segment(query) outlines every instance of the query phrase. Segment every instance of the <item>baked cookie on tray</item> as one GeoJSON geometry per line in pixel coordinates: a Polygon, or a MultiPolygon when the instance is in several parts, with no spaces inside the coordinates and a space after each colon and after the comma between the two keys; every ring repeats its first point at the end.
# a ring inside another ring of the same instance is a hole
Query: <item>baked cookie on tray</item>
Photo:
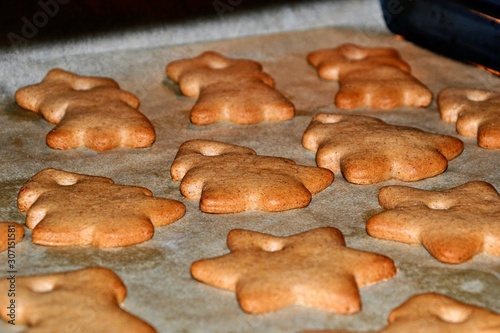
{"type": "Polygon", "coordinates": [[[66,332],[119,333],[156,333],[155,329],[147,323],[122,309],[120,305],[126,297],[126,287],[120,278],[111,270],[100,267],[93,267],[75,271],[42,275],[26,276],[14,276],[15,290],[15,303],[11,303],[14,298],[9,297],[7,292],[11,283],[9,277],[0,279],[0,305],[2,309],[0,317],[13,325],[24,325],[28,327],[23,333],[48,332],[66,332]]]}
{"type": "Polygon", "coordinates": [[[250,210],[256,210],[274,212],[305,207],[310,203],[312,196],[328,187],[334,181],[334,174],[326,169],[308,166],[298,165],[292,160],[284,158],[258,155],[250,148],[215,141],[203,140],[192,140],[183,143],[180,147],[170,170],[172,179],[176,181],[181,181],[180,190],[183,196],[189,199],[200,199],[200,210],[209,213],[235,213],[250,210]]]}
{"type": "Polygon", "coordinates": [[[425,107],[431,104],[433,95],[429,89],[412,75],[410,65],[403,60],[396,49],[380,47],[372,48],[348,43],[340,45],[336,48],[319,50],[310,53],[307,58],[309,63],[316,68],[319,76],[326,80],[334,80],[339,82],[339,90],[335,97],[335,104],[338,108],[347,109],[353,109],[361,107],[368,107],[374,109],[392,109],[402,106],[425,107]]]}
{"type": "Polygon", "coordinates": [[[441,174],[448,168],[448,161],[460,155],[463,149],[463,142],[455,137],[426,132],[416,128],[388,124],[377,118],[366,116],[331,114],[319,113],[314,116],[310,124],[303,135],[302,143],[305,148],[316,152],[316,161],[317,165],[335,172],[341,171],[347,181],[357,184],[371,184],[383,182],[392,179],[409,182],[416,181],[441,174]]]}
{"type": "Polygon", "coordinates": [[[500,94],[492,91],[475,89],[461,88],[446,88],[441,91],[438,97],[437,104],[441,115],[441,119],[446,122],[455,122],[458,133],[467,137],[477,137],[477,142],[480,147],[487,149],[500,149],[500,94]]]}
{"type": "Polygon", "coordinates": [[[15,244],[23,240],[24,234],[24,228],[21,224],[13,222],[6,221],[2,221],[0,224],[0,253],[10,248],[15,247],[15,244]]]}
{"type": "Polygon", "coordinates": [[[69,246],[92,245],[100,247],[115,247],[126,246],[143,242],[153,237],[155,227],[165,226],[179,220],[185,213],[185,206],[177,201],[163,198],[153,197],[151,191],[145,188],[133,186],[117,185],[109,178],[79,174],[55,169],[45,169],[32,177],[21,189],[18,196],[18,206],[21,212],[26,212],[26,227],[33,229],[32,240],[35,244],[51,246],[69,246]]]}
{"type": "MultiPolygon", "coordinates": [[[[442,333],[446,332],[461,333],[487,333],[500,332],[500,314],[494,312],[485,308],[470,304],[464,303],[444,295],[436,293],[426,293],[413,296],[391,312],[388,319],[389,325],[379,331],[366,331],[361,333],[442,333]]],[[[305,331],[301,333],[356,333],[343,330],[324,330],[322,331],[305,331]]]]}
{"type": "Polygon", "coordinates": [[[300,305],[343,314],[352,314],[361,310],[361,303],[359,288],[390,279],[396,274],[396,267],[390,258],[374,253],[362,251],[346,247],[343,235],[338,229],[330,227],[322,227],[286,237],[278,237],[271,235],[247,230],[235,229],[228,234],[227,241],[230,253],[219,257],[200,260],[193,263],[191,267],[192,277],[204,283],[219,288],[235,292],[240,306],[246,312],[256,314],[275,311],[291,305],[300,305]]]}
{"type": "Polygon", "coordinates": [[[154,127],[146,117],[138,110],[140,102],[136,96],[120,89],[117,83],[112,79],[100,77],[80,76],[61,69],[51,69],[40,83],[20,88],[15,95],[16,103],[23,108],[40,114],[49,122],[57,125],[47,135],[46,140],[48,147],[65,150],[84,146],[97,151],[104,151],[116,148],[142,148],[151,146],[156,139],[154,127]]]}
{"type": "Polygon", "coordinates": [[[379,192],[379,204],[387,210],[370,218],[366,224],[367,233],[374,237],[401,242],[409,244],[421,244],[439,261],[451,264],[459,264],[470,260],[479,253],[484,253],[495,256],[500,256],[500,195],[493,186],[488,183],[480,181],[473,181],[450,189],[439,191],[431,191],[402,186],[389,186],[381,188],[379,192]]]}
{"type": "Polygon", "coordinates": [[[262,65],[255,61],[244,59],[231,59],[213,51],[207,51],[194,58],[177,60],[169,63],[166,68],[167,76],[179,85],[180,91],[186,96],[197,99],[196,103],[191,110],[190,119],[193,124],[204,125],[220,122],[230,122],[243,125],[259,123],[265,121],[275,122],[288,120],[293,118],[295,114],[295,107],[290,101],[274,88],[275,83],[273,78],[262,70],[262,65]]]}

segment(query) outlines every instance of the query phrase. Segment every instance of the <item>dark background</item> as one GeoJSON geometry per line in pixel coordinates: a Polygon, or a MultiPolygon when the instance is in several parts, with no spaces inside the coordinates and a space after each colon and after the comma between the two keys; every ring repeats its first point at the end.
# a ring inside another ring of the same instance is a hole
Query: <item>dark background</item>
{"type": "Polygon", "coordinates": [[[0,46],[7,47],[29,41],[31,43],[45,41],[49,39],[65,39],[99,32],[114,31],[147,25],[166,24],[198,18],[215,18],[233,13],[263,8],[269,9],[278,4],[299,2],[300,0],[276,1],[254,0],[187,0],[183,1],[163,0],[35,0],[5,0],[0,9],[0,46]]]}

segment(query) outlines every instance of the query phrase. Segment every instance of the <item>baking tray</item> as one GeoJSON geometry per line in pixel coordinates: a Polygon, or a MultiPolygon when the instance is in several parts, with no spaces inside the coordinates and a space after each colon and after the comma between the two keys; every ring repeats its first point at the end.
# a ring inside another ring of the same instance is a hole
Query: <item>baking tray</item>
{"type": "MultiPolygon", "coordinates": [[[[204,43],[90,54],[44,54],[43,58],[14,62],[14,66],[5,68],[6,76],[1,87],[0,112],[1,175],[0,220],[23,222],[26,217],[17,210],[16,200],[19,189],[33,175],[47,167],[113,178],[116,183],[148,187],[157,196],[180,200],[187,206],[187,213],[182,219],[169,226],[158,228],[150,241],[129,247],[108,249],[89,247],[52,248],[31,244],[31,232],[27,230],[25,240],[16,246],[17,276],[67,271],[97,265],[111,268],[122,278],[128,289],[128,295],[123,305],[125,309],[149,322],[160,332],[296,332],[306,329],[376,330],[384,327],[390,311],[414,294],[425,292],[439,292],[462,301],[500,311],[500,258],[482,254],[465,264],[449,265],[438,262],[421,247],[374,239],[365,234],[365,221],[372,215],[382,211],[377,200],[378,190],[384,185],[403,184],[425,189],[442,189],[457,186],[471,180],[483,180],[500,189],[500,152],[478,148],[475,139],[457,135],[454,124],[441,122],[435,103],[427,108],[401,108],[389,111],[374,111],[367,109],[345,111],[334,108],[333,98],[338,88],[338,83],[320,80],[306,60],[307,53],[320,48],[329,48],[348,42],[369,46],[394,46],[412,67],[414,75],[428,86],[436,95],[443,87],[454,86],[500,90],[500,79],[483,70],[439,56],[388,34],[357,30],[326,28],[204,43]],[[212,139],[254,148],[259,154],[288,157],[303,165],[314,165],[314,153],[301,147],[301,138],[313,115],[319,112],[330,112],[376,116],[390,123],[414,126],[428,131],[457,136],[465,142],[464,152],[449,164],[448,170],[442,175],[413,183],[391,181],[374,185],[354,185],[346,182],[339,173],[330,187],[315,196],[307,208],[276,213],[250,212],[225,215],[205,214],[198,209],[198,202],[184,199],[179,192],[179,183],[170,180],[169,169],[180,144],[189,139],[212,139]],[[353,315],[342,315],[294,305],[272,313],[258,315],[245,314],[238,306],[234,293],[217,289],[193,280],[189,274],[192,261],[227,254],[226,237],[230,229],[240,228],[280,235],[289,235],[322,226],[333,226],[343,231],[348,247],[380,253],[392,257],[398,268],[398,274],[391,280],[361,289],[362,311],[353,315]],[[137,95],[143,101],[140,109],[155,125],[158,140],[151,148],[135,150],[122,149],[99,153],[84,148],[65,151],[49,149],[45,143],[45,136],[53,127],[37,115],[22,109],[15,104],[13,95],[17,88],[40,81],[49,69],[57,67],[81,74],[112,77],[125,89],[137,95]],[[206,50],[214,50],[231,57],[254,59],[262,63],[265,70],[275,78],[278,89],[296,105],[298,116],[287,122],[240,126],[228,124],[197,126],[190,124],[188,114],[195,100],[181,96],[175,84],[166,79],[165,65],[176,59],[195,56],[206,50]]],[[[7,253],[0,253],[0,274],[5,277],[7,269],[7,253]]],[[[12,333],[23,329],[1,322],[0,332],[12,333]]]]}

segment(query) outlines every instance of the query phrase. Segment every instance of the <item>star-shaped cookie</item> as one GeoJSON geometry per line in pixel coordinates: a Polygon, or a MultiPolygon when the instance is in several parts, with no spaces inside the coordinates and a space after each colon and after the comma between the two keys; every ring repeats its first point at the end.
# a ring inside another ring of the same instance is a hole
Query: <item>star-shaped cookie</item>
{"type": "Polygon", "coordinates": [[[478,145],[483,148],[490,149],[500,149],[500,94],[492,91],[475,89],[459,88],[446,88],[441,91],[438,97],[437,103],[440,111],[442,120],[448,122],[456,122],[456,129],[459,134],[469,137],[477,137],[478,145]]]}
{"type": "Polygon", "coordinates": [[[375,109],[391,109],[403,106],[423,107],[429,105],[432,101],[432,92],[423,84],[410,74],[411,68],[406,62],[402,60],[399,54],[395,49],[378,47],[374,48],[365,47],[353,44],[343,44],[335,48],[319,50],[310,53],[307,58],[309,63],[316,68],[320,77],[326,80],[335,80],[339,82],[339,90],[335,98],[335,106],[344,109],[353,109],[366,106],[375,109]]]}
{"type": "Polygon", "coordinates": [[[396,268],[392,260],[382,255],[358,250],[346,247],[342,233],[337,229],[330,227],[323,227],[286,237],[278,237],[262,233],[239,229],[233,230],[228,234],[227,243],[231,252],[223,256],[194,262],[191,267],[192,276],[202,282],[226,290],[235,291],[241,308],[246,312],[256,314],[274,311],[292,305],[300,305],[343,314],[350,314],[360,311],[361,302],[358,288],[390,279],[396,274],[396,268]]]}
{"type": "Polygon", "coordinates": [[[366,224],[367,232],[373,237],[397,241],[410,244],[421,244],[439,261],[452,264],[462,263],[472,259],[475,255],[482,252],[496,256],[500,256],[500,196],[493,186],[485,182],[473,181],[444,191],[429,191],[403,186],[391,186],[383,187],[379,192],[379,203],[387,210],[370,218],[366,224]]]}
{"type": "Polygon", "coordinates": [[[194,58],[177,60],[168,64],[166,70],[168,78],[179,84],[180,91],[188,97],[199,98],[191,110],[190,117],[191,122],[198,125],[204,125],[225,121],[243,125],[269,121],[273,122],[289,120],[295,116],[295,107],[290,101],[274,88],[274,81],[272,77],[263,71],[260,63],[245,59],[231,59],[213,51],[207,51],[194,58]]]}
{"type": "Polygon", "coordinates": [[[460,155],[463,149],[463,142],[454,137],[426,132],[416,128],[388,124],[375,117],[319,113],[314,116],[302,139],[302,143],[305,148],[316,152],[316,162],[318,166],[326,168],[334,172],[340,171],[347,181],[357,184],[373,184],[393,179],[403,181],[416,181],[441,174],[448,168],[448,161],[460,155]]]}
{"type": "Polygon", "coordinates": [[[220,142],[204,140],[191,140],[182,144],[171,166],[171,175],[173,180],[181,181],[180,190],[187,199],[200,199],[200,210],[210,213],[233,213],[250,210],[257,210],[273,212],[305,207],[310,203],[313,194],[320,192],[331,184],[334,179],[333,173],[326,169],[308,166],[297,165],[294,161],[285,158],[256,155],[255,151],[248,148],[220,142]]]}
{"type": "Polygon", "coordinates": [[[2,221],[0,224],[0,253],[10,248],[14,248],[16,243],[20,242],[24,236],[24,229],[22,225],[14,222],[2,221]]]}
{"type": "Polygon", "coordinates": [[[148,240],[153,236],[155,227],[167,225],[174,222],[183,216],[185,212],[185,206],[178,201],[161,198],[153,197],[151,191],[145,188],[132,186],[117,185],[109,178],[85,175],[53,169],[45,169],[34,176],[21,188],[18,198],[19,209],[23,212],[27,212],[26,221],[26,226],[33,230],[32,241],[37,244],[52,246],[65,246],[94,245],[100,247],[114,247],[125,246],[140,243],[148,240]]]}
{"type": "MultiPolygon", "coordinates": [[[[435,293],[426,293],[413,296],[404,303],[392,311],[388,319],[389,325],[381,330],[377,331],[363,332],[367,333],[443,333],[447,332],[460,333],[489,333],[500,332],[500,314],[494,312],[482,307],[461,302],[441,294],[435,293]]],[[[350,333],[346,331],[334,330],[332,331],[305,331],[301,333],[350,333]]]]}
{"type": "Polygon", "coordinates": [[[99,267],[93,267],[75,271],[43,275],[27,276],[9,276],[0,280],[0,303],[2,310],[0,314],[1,318],[13,325],[25,325],[29,327],[23,333],[74,332],[113,333],[153,333],[157,331],[149,324],[122,309],[119,304],[124,301],[126,294],[126,288],[122,281],[115,273],[108,269],[99,267]],[[11,284],[15,285],[14,291],[15,295],[8,295],[11,284]]]}
{"type": "Polygon", "coordinates": [[[118,148],[141,148],[151,146],[155,140],[155,131],[153,126],[147,118],[138,110],[139,100],[131,93],[121,90],[115,81],[108,78],[80,76],[60,69],[51,69],[41,83],[21,88],[16,93],[15,97],[18,105],[26,109],[40,114],[49,122],[57,125],[47,134],[46,141],[48,146],[55,149],[69,149],[84,146],[97,151],[103,151],[118,148]]]}

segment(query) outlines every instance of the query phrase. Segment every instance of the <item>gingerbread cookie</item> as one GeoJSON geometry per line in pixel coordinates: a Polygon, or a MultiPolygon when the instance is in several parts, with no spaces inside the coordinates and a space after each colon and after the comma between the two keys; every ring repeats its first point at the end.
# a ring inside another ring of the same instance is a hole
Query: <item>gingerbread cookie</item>
{"type": "MultiPolygon", "coordinates": [[[[461,302],[441,294],[435,293],[426,293],[413,296],[404,303],[392,311],[388,319],[389,325],[380,331],[362,332],[365,333],[399,333],[403,332],[420,333],[442,333],[446,332],[461,333],[470,333],[475,332],[487,333],[500,332],[500,314],[481,307],[461,302]]],[[[346,331],[332,330],[334,331],[308,331],[302,333],[350,333],[346,331]]]]}
{"type": "Polygon", "coordinates": [[[21,188],[18,198],[19,209],[23,212],[27,212],[26,225],[33,230],[32,237],[33,242],[40,245],[61,246],[94,245],[100,247],[114,247],[125,246],[140,243],[148,240],[153,236],[155,227],[167,225],[174,222],[183,216],[185,212],[185,206],[178,201],[153,197],[152,192],[145,188],[113,184],[113,180],[103,177],[90,176],[53,169],[45,169],[34,176],[21,188]]]}
{"type": "Polygon", "coordinates": [[[12,222],[2,221],[0,224],[0,253],[10,248],[16,247],[15,244],[19,242],[23,239],[24,235],[24,229],[22,225],[18,223],[12,222]]]}
{"type": "Polygon", "coordinates": [[[2,309],[0,316],[6,321],[14,325],[25,325],[29,327],[24,333],[37,332],[82,332],[105,333],[152,333],[156,331],[152,326],[122,309],[119,304],[124,301],[126,294],[126,288],[122,281],[115,273],[108,269],[99,267],[95,267],[69,272],[32,276],[14,276],[15,294],[10,296],[7,291],[12,282],[9,277],[0,280],[0,304],[2,309]]]}
{"type": "Polygon", "coordinates": [[[334,172],[340,171],[347,181],[358,184],[372,184],[394,179],[402,181],[416,181],[441,174],[447,169],[448,161],[453,159],[460,155],[463,149],[463,141],[453,137],[426,132],[415,128],[388,124],[377,118],[362,116],[331,114],[317,114],[313,118],[302,139],[303,147],[316,152],[316,161],[318,166],[329,169],[334,172]]]}
{"type": "Polygon", "coordinates": [[[48,133],[46,140],[49,147],[56,149],[69,149],[84,146],[97,151],[103,151],[121,147],[128,148],[141,148],[151,146],[155,140],[155,133],[154,128],[148,119],[138,110],[139,104],[137,97],[128,92],[121,90],[116,82],[108,78],[80,76],[60,69],[54,69],[49,71],[41,83],[21,88],[16,93],[15,97],[18,105],[30,111],[39,113],[49,122],[57,125],[48,133]]]}
{"type": "Polygon", "coordinates": [[[187,199],[200,199],[200,210],[210,213],[234,213],[249,210],[257,210],[273,212],[305,207],[310,203],[313,194],[320,192],[331,184],[334,178],[333,173],[325,169],[314,167],[298,165],[293,161],[285,158],[256,155],[255,151],[244,147],[214,141],[200,140],[193,140],[182,143],[171,167],[171,175],[173,180],[182,181],[180,187],[181,192],[187,199]]]}
{"type": "Polygon", "coordinates": [[[432,101],[432,92],[423,84],[410,74],[411,68],[400,56],[396,50],[391,48],[371,48],[350,44],[343,44],[335,48],[315,51],[309,54],[307,58],[310,64],[316,68],[320,77],[326,80],[335,80],[339,82],[339,90],[335,98],[335,106],[344,109],[353,109],[366,106],[375,109],[391,109],[403,106],[424,107],[429,105],[432,101]]]}
{"type": "Polygon", "coordinates": [[[265,121],[275,122],[288,120],[294,117],[295,111],[294,105],[275,89],[273,78],[263,71],[260,63],[251,60],[227,58],[216,52],[208,51],[194,58],[174,61],[168,64],[166,70],[168,78],[179,84],[181,92],[188,97],[199,98],[191,110],[190,117],[191,122],[198,125],[205,125],[213,123],[226,121],[238,124],[253,124],[265,121]]]}
{"type": "Polygon", "coordinates": [[[390,279],[396,274],[396,268],[392,260],[382,255],[353,249],[346,247],[342,233],[337,229],[330,227],[323,227],[286,237],[281,237],[245,230],[233,230],[228,234],[227,241],[230,253],[220,257],[201,260],[192,264],[191,269],[192,276],[202,282],[226,290],[235,291],[240,305],[244,311],[255,314],[274,311],[295,304],[345,314],[351,314],[359,311],[361,307],[360,297],[358,288],[390,279]]]}
{"type": "Polygon", "coordinates": [[[500,196],[493,186],[485,182],[475,181],[451,189],[440,191],[429,191],[402,186],[388,186],[381,189],[379,193],[379,203],[387,210],[370,218],[366,225],[367,232],[373,237],[397,241],[410,244],[421,244],[439,261],[452,264],[462,263],[472,259],[475,255],[483,252],[495,256],[500,256],[500,196]]]}
{"type": "Polygon", "coordinates": [[[440,111],[442,120],[448,122],[455,122],[457,131],[459,134],[469,137],[477,137],[478,145],[483,148],[490,149],[500,149],[500,94],[495,92],[484,90],[460,88],[446,88],[441,91],[438,97],[437,103],[440,111]]]}

